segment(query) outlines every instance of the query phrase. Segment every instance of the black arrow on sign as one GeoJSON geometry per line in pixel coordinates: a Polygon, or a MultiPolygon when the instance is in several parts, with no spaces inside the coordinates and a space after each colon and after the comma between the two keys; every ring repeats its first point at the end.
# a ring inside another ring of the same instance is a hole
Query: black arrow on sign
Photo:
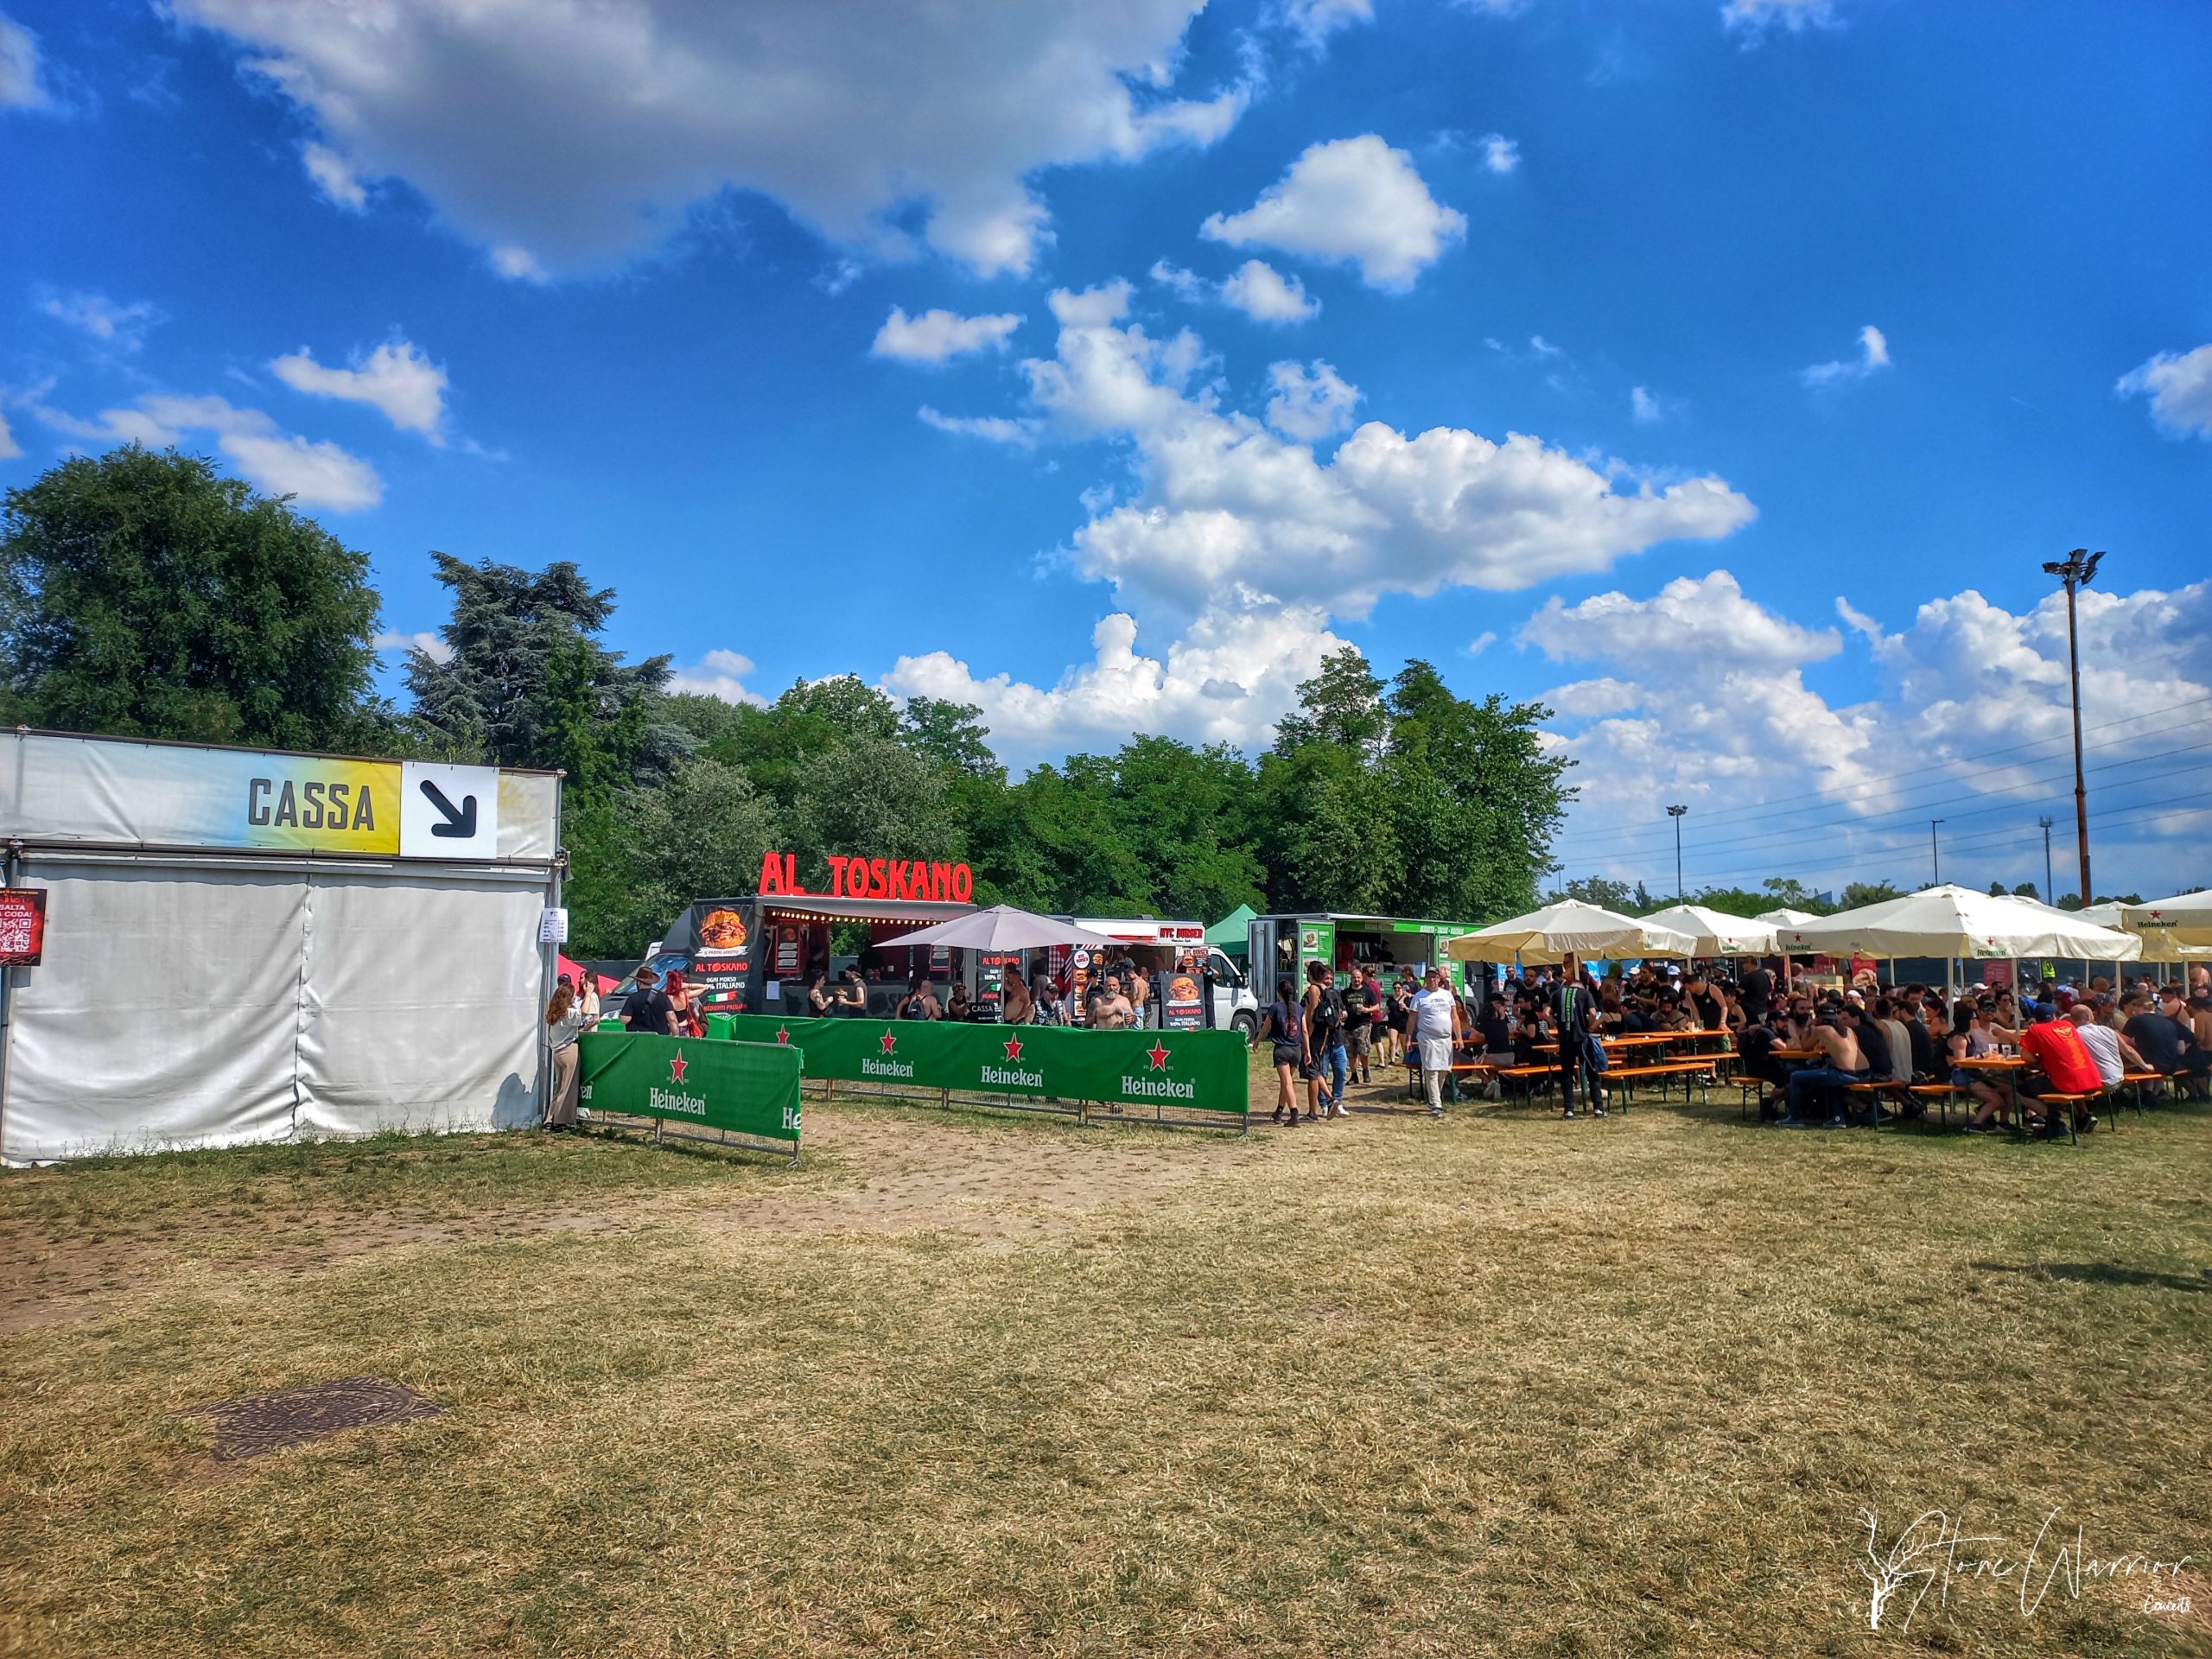
{"type": "Polygon", "coordinates": [[[473,794],[464,796],[461,806],[458,810],[433,781],[426,779],[420,781],[421,791],[442,816],[445,822],[431,826],[430,834],[435,837],[474,840],[477,832],[477,800],[473,794]]]}

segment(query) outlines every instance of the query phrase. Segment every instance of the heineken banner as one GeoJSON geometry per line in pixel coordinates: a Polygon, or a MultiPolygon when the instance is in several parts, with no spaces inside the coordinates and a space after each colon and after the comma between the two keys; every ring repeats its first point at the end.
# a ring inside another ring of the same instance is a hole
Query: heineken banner
{"type": "Polygon", "coordinates": [[[852,1019],[794,1019],[741,1015],[732,1019],[735,1036],[753,1043],[785,1045],[801,1050],[805,1077],[1130,1105],[1164,1106],[1245,1116],[1248,1110],[1248,1045],[1239,1033],[1218,1031],[1094,1031],[1061,1027],[852,1019]]]}
{"type": "Polygon", "coordinates": [[[798,1143],[801,1126],[800,1091],[801,1057],[793,1048],[768,1042],[734,1042],[643,1033],[594,1032],[579,1036],[581,1101],[592,1112],[650,1116],[746,1135],[798,1143]]]}

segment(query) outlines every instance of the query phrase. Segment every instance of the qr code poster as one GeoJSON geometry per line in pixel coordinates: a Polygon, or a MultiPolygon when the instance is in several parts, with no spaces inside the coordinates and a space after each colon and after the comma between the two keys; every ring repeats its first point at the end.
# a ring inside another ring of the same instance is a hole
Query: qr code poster
{"type": "Polygon", "coordinates": [[[43,889],[0,889],[0,966],[35,966],[40,963],[42,948],[47,891],[43,889]]]}

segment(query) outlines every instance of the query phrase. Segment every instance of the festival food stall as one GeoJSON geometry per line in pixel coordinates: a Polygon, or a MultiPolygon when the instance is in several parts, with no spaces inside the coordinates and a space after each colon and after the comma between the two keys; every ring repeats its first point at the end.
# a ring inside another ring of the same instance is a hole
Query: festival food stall
{"type": "Polygon", "coordinates": [[[1455,991],[1464,988],[1463,963],[1447,958],[1446,942],[1478,931],[1474,924],[1326,912],[1299,912],[1255,917],[1248,926],[1248,960],[1251,975],[1263,1001],[1272,998],[1274,981],[1287,975],[1302,989],[1308,963],[1318,960],[1328,965],[1342,988],[1352,971],[1370,967],[1388,983],[1402,969],[1419,976],[1429,965],[1445,965],[1455,991]]]}

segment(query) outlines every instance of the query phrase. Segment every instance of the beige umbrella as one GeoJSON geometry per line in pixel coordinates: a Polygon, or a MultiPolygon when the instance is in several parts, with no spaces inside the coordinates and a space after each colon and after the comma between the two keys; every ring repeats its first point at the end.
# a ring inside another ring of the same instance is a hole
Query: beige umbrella
{"type": "Polygon", "coordinates": [[[1446,941],[1445,952],[1455,960],[1498,963],[1518,959],[1535,963],[1556,963],[1570,952],[1582,958],[1640,957],[1651,955],[1683,956],[1693,954],[1696,940],[1691,935],[1573,899],[1562,899],[1535,911],[1446,941]]]}
{"type": "Polygon", "coordinates": [[[1693,904],[1681,904],[1657,911],[1642,918],[1644,925],[1662,927],[1690,935],[1695,940],[1693,954],[1700,958],[1733,956],[1764,956],[1774,951],[1777,929],[1773,924],[1752,920],[1693,904]]]}

